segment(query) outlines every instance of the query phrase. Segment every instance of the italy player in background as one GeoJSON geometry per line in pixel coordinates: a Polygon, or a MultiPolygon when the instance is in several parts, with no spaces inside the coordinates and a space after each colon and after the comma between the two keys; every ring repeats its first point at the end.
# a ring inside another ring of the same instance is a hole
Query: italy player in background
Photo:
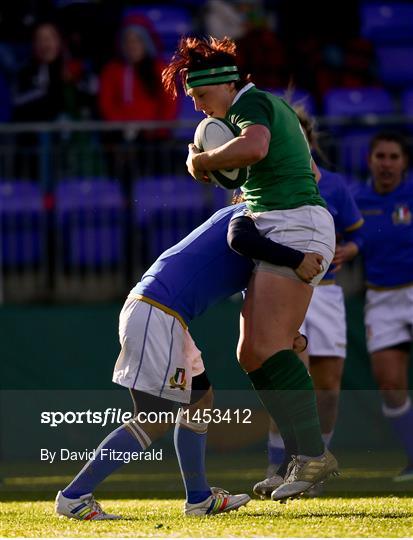
{"type": "MultiPolygon", "coordinates": [[[[341,380],[346,353],[347,339],[345,304],[342,288],[336,284],[335,277],[344,262],[351,260],[358,254],[362,241],[360,230],[364,221],[345,180],[341,175],[319,167],[321,177],[318,186],[330,212],[334,219],[337,241],[335,256],[330,267],[319,284],[315,289],[303,324],[300,331],[308,337],[308,348],[300,357],[308,365],[316,391],[323,440],[328,447],[332,438],[337,417],[341,380]]],[[[273,422],[270,422],[268,453],[269,464],[266,479],[254,486],[254,493],[259,496],[266,497],[283,482],[289,457],[285,455],[284,443],[273,422]]],[[[306,112],[303,106],[294,106],[312,150],[320,154],[317,134],[314,129],[314,121],[306,112]]],[[[313,495],[318,490],[312,490],[313,495]]]]}
{"type": "Polygon", "coordinates": [[[362,251],[367,289],[365,308],[365,320],[367,347],[370,355],[373,374],[379,386],[383,401],[382,411],[392,425],[407,455],[407,466],[394,480],[399,481],[413,480],[413,410],[408,388],[408,374],[411,349],[413,324],[413,183],[405,179],[408,163],[408,152],[405,140],[398,133],[384,132],[378,134],[371,140],[368,161],[371,177],[367,184],[361,184],[355,195],[357,203],[365,220],[365,224],[362,230],[363,242],[362,251]]]}
{"type": "MultiPolygon", "coordinates": [[[[252,261],[235,253],[228,245],[227,236],[242,252],[241,245],[246,246],[245,251],[251,257],[291,267],[304,282],[310,282],[320,270],[320,254],[304,253],[277,244],[259,234],[250,218],[243,216],[244,204],[222,209],[180,242],[163,253],[147,271],[130,293],[120,314],[119,333],[121,350],[115,366],[113,381],[129,389],[134,405],[134,418],[108,435],[96,450],[94,460],[89,461],[69,485],[57,494],[56,501],[56,512],[67,517],[83,520],[118,519],[114,515],[106,513],[94,499],[93,492],[100,483],[124,463],[110,459],[110,451],[121,452],[143,451],[171,427],[171,423],[145,423],[138,420],[138,412],[171,412],[176,404],[183,404],[188,410],[188,414],[180,414],[175,427],[175,446],[187,495],[185,515],[206,515],[226,512],[244,505],[251,499],[246,494],[232,495],[221,489],[211,489],[206,479],[205,466],[205,450],[208,424],[202,421],[202,409],[212,409],[212,389],[206,374],[202,358],[188,331],[188,323],[211,306],[245,288],[249,281],[254,265],[252,261]],[[192,419],[197,410],[201,411],[201,421],[192,419]]],[[[300,348],[302,339],[295,340],[300,348]]]]}

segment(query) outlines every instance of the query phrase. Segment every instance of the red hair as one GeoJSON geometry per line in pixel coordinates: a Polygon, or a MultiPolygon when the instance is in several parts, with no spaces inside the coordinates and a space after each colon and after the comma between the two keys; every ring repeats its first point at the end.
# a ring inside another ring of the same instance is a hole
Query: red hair
{"type": "Polygon", "coordinates": [[[188,69],[194,68],[201,69],[229,65],[236,65],[236,46],[233,40],[225,37],[221,40],[210,36],[206,38],[186,37],[181,39],[178,48],[169,64],[162,72],[162,82],[166,91],[176,99],[177,93],[177,76],[181,74],[181,82],[184,84],[188,69]]]}

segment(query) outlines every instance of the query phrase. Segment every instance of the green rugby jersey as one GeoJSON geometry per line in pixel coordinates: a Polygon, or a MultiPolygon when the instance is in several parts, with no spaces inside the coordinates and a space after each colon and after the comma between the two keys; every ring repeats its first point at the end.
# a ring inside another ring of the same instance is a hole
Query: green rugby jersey
{"type": "Polygon", "coordinates": [[[314,205],[327,206],[319,191],[311,165],[311,152],[295,111],[283,100],[267,92],[261,91],[253,86],[240,96],[236,102],[232,104],[226,116],[227,120],[243,129],[251,125],[260,124],[268,128],[271,134],[271,138],[268,153],[264,159],[251,166],[250,176],[241,188],[249,210],[258,212],[296,208],[305,205],[314,205]]]}

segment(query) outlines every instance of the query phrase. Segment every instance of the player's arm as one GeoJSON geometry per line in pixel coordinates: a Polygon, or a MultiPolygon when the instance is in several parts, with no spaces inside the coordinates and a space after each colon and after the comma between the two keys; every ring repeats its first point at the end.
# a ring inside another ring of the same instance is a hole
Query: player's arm
{"type": "MultiPolygon", "coordinates": [[[[344,233],[344,242],[336,245],[335,255],[332,263],[334,266],[333,272],[338,272],[342,267],[343,263],[350,261],[355,258],[362,249],[363,245],[363,240],[362,231],[358,228],[344,233]]],[[[363,223],[361,220],[361,224],[363,223]]]]}
{"type": "Polygon", "coordinates": [[[322,256],[315,253],[305,253],[288,247],[275,242],[261,235],[250,217],[242,215],[236,217],[231,220],[228,228],[227,240],[230,247],[239,254],[252,259],[261,260],[277,265],[291,267],[302,280],[308,282],[312,280],[321,270],[322,256]]]}
{"type": "Polygon", "coordinates": [[[187,162],[189,172],[194,176],[193,172],[204,171],[211,171],[219,169],[225,169],[242,168],[253,164],[261,160],[267,155],[271,136],[269,129],[265,125],[253,124],[242,130],[239,136],[217,148],[206,152],[196,153],[190,152],[187,162]]]}

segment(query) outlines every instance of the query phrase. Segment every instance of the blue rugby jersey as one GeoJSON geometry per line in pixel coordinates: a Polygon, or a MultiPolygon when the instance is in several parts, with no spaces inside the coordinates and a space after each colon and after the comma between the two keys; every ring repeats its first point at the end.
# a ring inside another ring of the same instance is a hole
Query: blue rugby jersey
{"type": "Polygon", "coordinates": [[[390,288],[413,283],[413,182],[404,180],[393,192],[386,194],[380,194],[375,191],[372,185],[361,185],[355,192],[355,198],[365,220],[362,231],[363,243],[362,253],[364,259],[365,273],[368,286],[383,288],[390,288]]]}
{"type": "MultiPolygon", "coordinates": [[[[340,239],[357,241],[356,238],[346,238],[347,234],[359,228],[363,225],[363,219],[345,179],[341,175],[319,167],[321,178],[318,184],[321,196],[325,199],[329,211],[333,217],[337,236],[339,241],[340,239]]],[[[321,283],[327,281],[335,279],[335,274],[331,270],[335,267],[331,264],[321,283]]]]}
{"type": "Polygon", "coordinates": [[[141,281],[132,289],[131,294],[136,295],[141,295],[158,303],[179,315],[186,324],[213,305],[239,291],[247,286],[254,265],[252,261],[237,254],[228,247],[227,240],[227,230],[230,219],[246,205],[242,204],[224,208],[218,211],[209,219],[177,244],[164,252],[143,275],[141,281]]]}

